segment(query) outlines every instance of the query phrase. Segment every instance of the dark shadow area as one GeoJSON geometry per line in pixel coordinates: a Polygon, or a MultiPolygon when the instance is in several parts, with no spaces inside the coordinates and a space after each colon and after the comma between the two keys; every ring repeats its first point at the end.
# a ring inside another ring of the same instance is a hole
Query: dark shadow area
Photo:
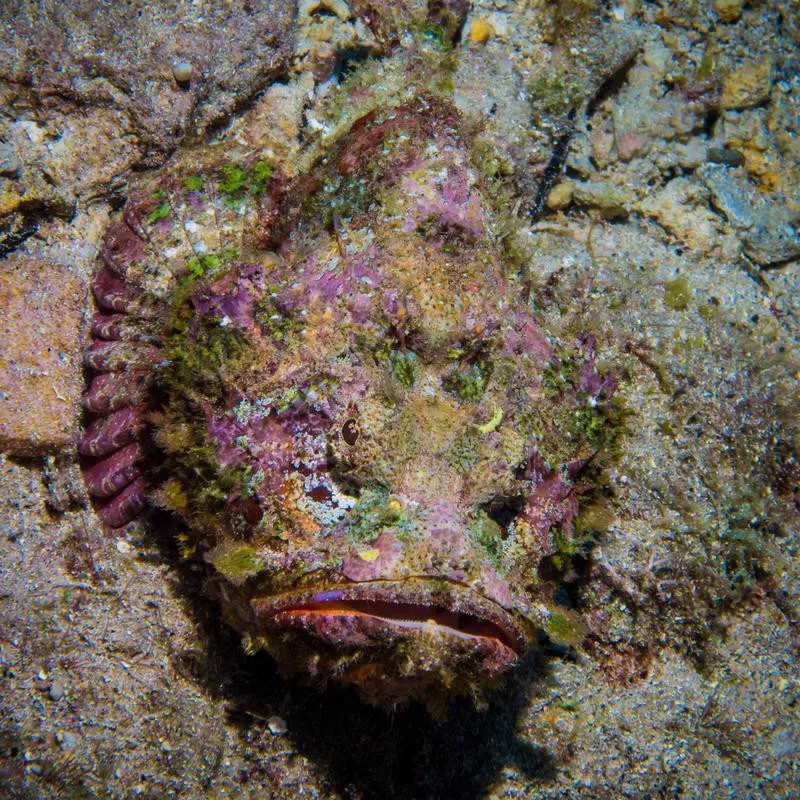
{"type": "Polygon", "coordinates": [[[204,592],[205,575],[195,562],[181,562],[167,527],[152,534],[165,560],[175,567],[175,592],[185,600],[187,611],[201,627],[207,640],[204,650],[176,653],[172,663],[183,675],[200,685],[212,696],[227,702],[229,721],[238,728],[249,766],[239,777],[243,785],[266,779],[279,781],[284,777],[272,758],[276,749],[296,751],[311,760],[330,789],[354,800],[391,797],[400,800],[481,799],[501,768],[510,765],[531,781],[547,782],[555,777],[555,764],[547,749],[525,741],[516,728],[527,707],[531,684],[547,680],[547,658],[543,652],[528,654],[489,699],[489,709],[479,711],[468,697],[452,701],[445,719],[437,719],[418,705],[390,713],[364,705],[352,690],[332,685],[324,693],[281,677],[268,654],[244,655],[238,634],[222,622],[218,604],[204,592]],[[267,720],[275,714],[286,720],[289,734],[277,738],[267,731],[267,720]]]}
{"type": "MultiPolygon", "coordinates": [[[[351,690],[332,686],[324,693],[279,681],[288,694],[285,710],[291,744],[315,763],[338,793],[355,800],[390,797],[411,800],[481,798],[504,765],[512,766],[530,780],[552,780],[556,771],[550,755],[544,748],[524,742],[516,731],[517,721],[527,705],[525,687],[541,673],[531,658],[504,687],[491,696],[489,710],[477,711],[470,699],[461,698],[452,702],[446,719],[436,720],[423,708],[417,705],[391,714],[363,705],[351,690]]],[[[270,714],[272,691],[267,685],[276,680],[271,660],[267,656],[253,657],[240,673],[240,681],[230,694],[232,718],[241,728],[244,737],[253,723],[253,716],[266,717],[270,714]]]]}

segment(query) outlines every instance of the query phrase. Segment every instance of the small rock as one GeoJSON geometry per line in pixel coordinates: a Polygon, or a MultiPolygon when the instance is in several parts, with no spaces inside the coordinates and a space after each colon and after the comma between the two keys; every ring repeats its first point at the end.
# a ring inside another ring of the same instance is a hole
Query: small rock
{"type": "Polygon", "coordinates": [[[624,219],[628,216],[631,197],[623,191],[609,184],[601,182],[589,181],[585,182],[574,182],[573,187],[573,197],[576,203],[597,210],[603,219],[624,219]]]}
{"type": "Polygon", "coordinates": [[[0,144],[0,175],[11,177],[16,177],[20,171],[21,165],[13,149],[10,145],[0,144]]]}
{"type": "Polygon", "coordinates": [[[31,456],[64,451],[72,445],[76,436],[82,383],[79,367],[79,340],[87,287],[79,279],[63,266],[21,257],[6,262],[0,278],[0,302],[3,342],[0,352],[0,449],[22,456],[31,456]]]}
{"type": "Polygon", "coordinates": [[[745,65],[729,74],[724,81],[721,102],[723,108],[734,110],[755,107],[768,101],[772,82],[773,72],[771,59],[763,59],[745,65]]]}
{"type": "Polygon", "coordinates": [[[118,539],[116,543],[116,547],[117,551],[121,554],[126,555],[130,554],[133,550],[129,542],[124,539],[118,539]]]}
{"type": "Polygon", "coordinates": [[[65,695],[65,688],[63,682],[56,677],[51,684],[49,690],[49,696],[55,703],[65,695]]]}
{"type": "Polygon", "coordinates": [[[719,244],[721,223],[719,217],[708,208],[709,190],[700,183],[684,177],[677,177],[663,187],[649,194],[636,204],[635,208],[646,217],[654,220],[687,246],[699,253],[708,253],[719,244]]]}
{"type": "Polygon", "coordinates": [[[715,8],[719,21],[725,23],[730,23],[739,20],[742,14],[743,0],[716,0],[715,4],[715,8]]]}
{"type": "Polygon", "coordinates": [[[625,161],[629,161],[635,157],[644,154],[650,146],[650,138],[643,134],[629,131],[615,137],[615,141],[618,154],[621,160],[625,161]]]}
{"type": "Polygon", "coordinates": [[[183,60],[176,62],[173,66],[173,76],[177,83],[182,84],[188,84],[192,79],[194,72],[193,65],[188,61],[183,60]]]}
{"type": "Polygon", "coordinates": [[[476,19],[472,21],[470,29],[470,41],[474,44],[483,44],[488,41],[492,33],[492,29],[488,22],[482,19],[476,19]]]}
{"type": "Polygon", "coordinates": [[[285,720],[279,716],[271,716],[267,721],[267,726],[270,732],[274,735],[285,735],[288,731],[288,726],[285,720]]]}
{"type": "Polygon", "coordinates": [[[547,203],[548,207],[554,210],[559,210],[568,207],[572,201],[574,185],[572,181],[565,180],[554,187],[550,192],[547,198],[547,203]]]}
{"type": "Polygon", "coordinates": [[[76,736],[69,732],[63,732],[59,731],[55,735],[56,740],[62,750],[74,750],[78,744],[78,740],[76,736]]]}
{"type": "Polygon", "coordinates": [[[710,147],[707,151],[707,162],[719,164],[732,167],[744,166],[746,162],[744,155],[739,150],[723,147],[710,147]]]}
{"type": "Polygon", "coordinates": [[[714,164],[707,164],[696,172],[708,189],[712,206],[723,214],[739,235],[746,254],[761,266],[767,267],[785,262],[800,255],[800,233],[797,228],[797,218],[789,206],[775,197],[771,202],[751,184],[743,170],[732,169],[714,164]]]}

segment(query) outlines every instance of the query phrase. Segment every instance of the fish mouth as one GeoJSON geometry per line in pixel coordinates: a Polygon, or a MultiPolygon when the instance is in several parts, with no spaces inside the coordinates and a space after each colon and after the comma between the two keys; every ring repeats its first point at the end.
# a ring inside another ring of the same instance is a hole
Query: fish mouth
{"type": "Polygon", "coordinates": [[[462,643],[505,651],[504,661],[514,661],[531,645],[532,633],[530,625],[492,600],[457,582],[442,579],[408,578],[399,581],[385,580],[319,586],[267,598],[256,598],[250,602],[259,627],[275,630],[302,627],[318,632],[333,622],[339,631],[346,631],[348,622],[370,625],[383,636],[409,637],[422,632],[437,632],[462,643]]]}

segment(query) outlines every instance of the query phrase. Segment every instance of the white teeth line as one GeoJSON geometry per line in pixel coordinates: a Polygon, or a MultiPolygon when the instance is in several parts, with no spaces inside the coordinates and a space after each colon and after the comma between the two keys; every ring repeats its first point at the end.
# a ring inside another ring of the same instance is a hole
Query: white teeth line
{"type": "Polygon", "coordinates": [[[423,628],[430,629],[437,629],[440,631],[444,631],[459,638],[469,640],[482,638],[472,634],[465,633],[449,626],[443,625],[432,619],[423,621],[415,620],[408,620],[376,616],[375,618],[399,627],[417,629],[423,628]]]}

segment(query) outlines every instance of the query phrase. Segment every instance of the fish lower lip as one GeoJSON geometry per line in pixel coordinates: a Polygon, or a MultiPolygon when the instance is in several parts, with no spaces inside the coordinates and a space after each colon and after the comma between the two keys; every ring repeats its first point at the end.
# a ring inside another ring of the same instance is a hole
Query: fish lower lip
{"type": "Polygon", "coordinates": [[[381,621],[394,628],[418,629],[434,626],[461,639],[496,640],[519,656],[527,648],[531,633],[510,613],[491,600],[460,584],[422,579],[407,579],[400,581],[376,581],[319,587],[250,601],[258,622],[268,627],[284,627],[300,616],[321,615],[329,617],[362,616],[381,621]]]}

